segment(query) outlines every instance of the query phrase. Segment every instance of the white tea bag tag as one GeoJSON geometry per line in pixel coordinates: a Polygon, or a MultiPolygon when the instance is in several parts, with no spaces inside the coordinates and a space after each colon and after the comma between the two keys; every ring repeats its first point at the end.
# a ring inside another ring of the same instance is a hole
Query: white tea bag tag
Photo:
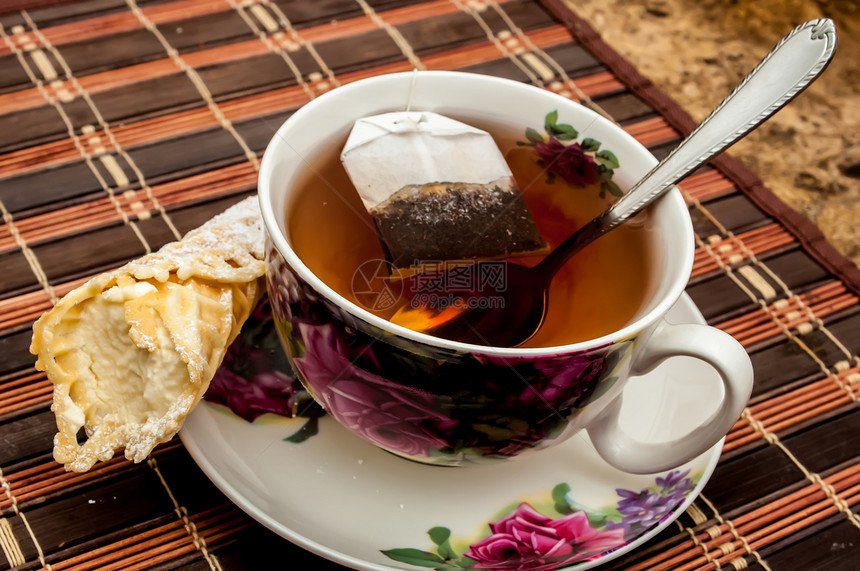
{"type": "Polygon", "coordinates": [[[512,184],[512,174],[490,133],[433,112],[392,112],[357,120],[342,151],[341,160],[367,209],[371,210],[403,188],[441,182],[453,182],[485,185],[503,178],[505,184],[512,184]]]}

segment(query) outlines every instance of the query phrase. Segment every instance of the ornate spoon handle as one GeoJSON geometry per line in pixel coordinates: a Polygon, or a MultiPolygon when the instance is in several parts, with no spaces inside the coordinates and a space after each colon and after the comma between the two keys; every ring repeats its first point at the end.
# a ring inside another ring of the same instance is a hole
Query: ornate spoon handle
{"type": "Polygon", "coordinates": [[[679,146],[605,212],[584,226],[544,260],[541,265],[557,268],[588,243],[620,224],[652,202],[693,170],[730,146],[772,115],[796,96],[822,72],[832,57],[836,42],[836,29],[830,19],[817,19],[802,24],[780,41],[774,48],[744,80],[679,146]]]}

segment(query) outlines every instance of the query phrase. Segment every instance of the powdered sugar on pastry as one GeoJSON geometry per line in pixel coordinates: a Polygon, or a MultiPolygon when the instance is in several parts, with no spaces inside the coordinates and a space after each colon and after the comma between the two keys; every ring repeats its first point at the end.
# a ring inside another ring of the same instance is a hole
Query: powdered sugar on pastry
{"type": "Polygon", "coordinates": [[[101,274],[71,292],[35,323],[31,351],[38,356],[36,367],[45,371],[54,385],[53,406],[59,431],[54,440],[54,458],[72,471],[86,471],[97,461],[109,460],[117,450],[124,449],[127,459],[143,461],[157,444],[171,438],[202,397],[224,355],[261,294],[264,271],[264,231],[256,197],[251,196],[181,239],[109,273],[101,274]],[[78,433],[84,427],[87,439],[79,444],[78,433]]]}

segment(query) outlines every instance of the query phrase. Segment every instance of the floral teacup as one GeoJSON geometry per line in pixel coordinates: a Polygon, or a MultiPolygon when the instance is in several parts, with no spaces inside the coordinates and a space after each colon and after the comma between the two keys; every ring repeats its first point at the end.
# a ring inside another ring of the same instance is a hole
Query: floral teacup
{"type": "Polygon", "coordinates": [[[334,141],[343,140],[356,118],[403,109],[411,96],[411,109],[434,111],[522,132],[529,125],[544,123],[548,109],[583,127],[577,147],[554,149],[541,143],[538,153],[562,152],[555,175],[590,179],[608,193],[630,187],[656,163],[654,157],[622,129],[588,109],[556,94],[509,80],[457,72],[415,72],[374,77],[340,87],[311,101],[286,121],[269,144],[262,162],[258,189],[269,242],[267,256],[269,293],[281,340],[302,383],[327,412],[351,432],[397,455],[428,464],[457,465],[511,458],[561,442],[585,428],[597,450],[608,463],[628,472],[652,473],[678,466],[709,449],[729,430],[741,413],[752,388],[752,366],[743,348],[729,335],[705,325],[669,325],[662,318],[683,292],[692,266],[694,243],[689,212],[677,189],[651,208],[654,230],[650,235],[656,284],[643,308],[629,324],[603,337],[570,345],[541,348],[500,348],[466,344],[427,335],[392,323],[345,299],[311,272],[292,247],[284,220],[306,159],[334,141]],[[713,365],[722,380],[724,397],[717,412],[689,434],[679,434],[672,442],[643,443],[621,430],[618,417],[624,385],[632,378],[649,371],[665,359],[680,355],[692,356],[713,365]],[[601,141],[615,153],[583,162],[579,154],[588,139],[601,141]]]}

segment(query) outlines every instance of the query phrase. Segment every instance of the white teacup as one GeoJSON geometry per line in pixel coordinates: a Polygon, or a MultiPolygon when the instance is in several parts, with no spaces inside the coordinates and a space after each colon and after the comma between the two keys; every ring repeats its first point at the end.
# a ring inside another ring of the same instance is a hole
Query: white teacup
{"type": "Polygon", "coordinates": [[[495,77],[455,72],[420,72],[377,76],[340,87],[306,104],[282,125],[264,153],[259,180],[259,194],[268,237],[268,287],[282,341],[303,384],[325,409],[348,430],[400,456],[431,464],[454,465],[510,458],[559,443],[584,428],[604,460],[628,472],[652,473],[678,466],[706,451],[728,432],[743,410],[752,388],[752,366],[744,349],[729,334],[705,325],[668,325],[662,318],[683,293],[693,264],[694,240],[688,209],[679,191],[671,191],[650,210],[654,231],[649,233],[655,283],[642,310],[626,325],[602,337],[569,345],[537,348],[498,348],[459,343],[394,325],[341,296],[309,269],[292,247],[286,223],[306,160],[343,141],[357,118],[403,109],[411,96],[411,110],[425,110],[454,116],[495,132],[522,133],[527,126],[542,125],[548,112],[556,109],[562,122],[580,126],[579,141],[590,136],[612,150],[620,162],[613,179],[623,190],[631,186],[657,163],[652,155],[621,128],[579,104],[542,89],[495,77]],[[723,398],[717,411],[696,429],[667,443],[643,443],[621,429],[618,418],[624,386],[631,378],[646,373],[667,358],[683,355],[703,360],[715,368],[723,382],[723,398]]]}

